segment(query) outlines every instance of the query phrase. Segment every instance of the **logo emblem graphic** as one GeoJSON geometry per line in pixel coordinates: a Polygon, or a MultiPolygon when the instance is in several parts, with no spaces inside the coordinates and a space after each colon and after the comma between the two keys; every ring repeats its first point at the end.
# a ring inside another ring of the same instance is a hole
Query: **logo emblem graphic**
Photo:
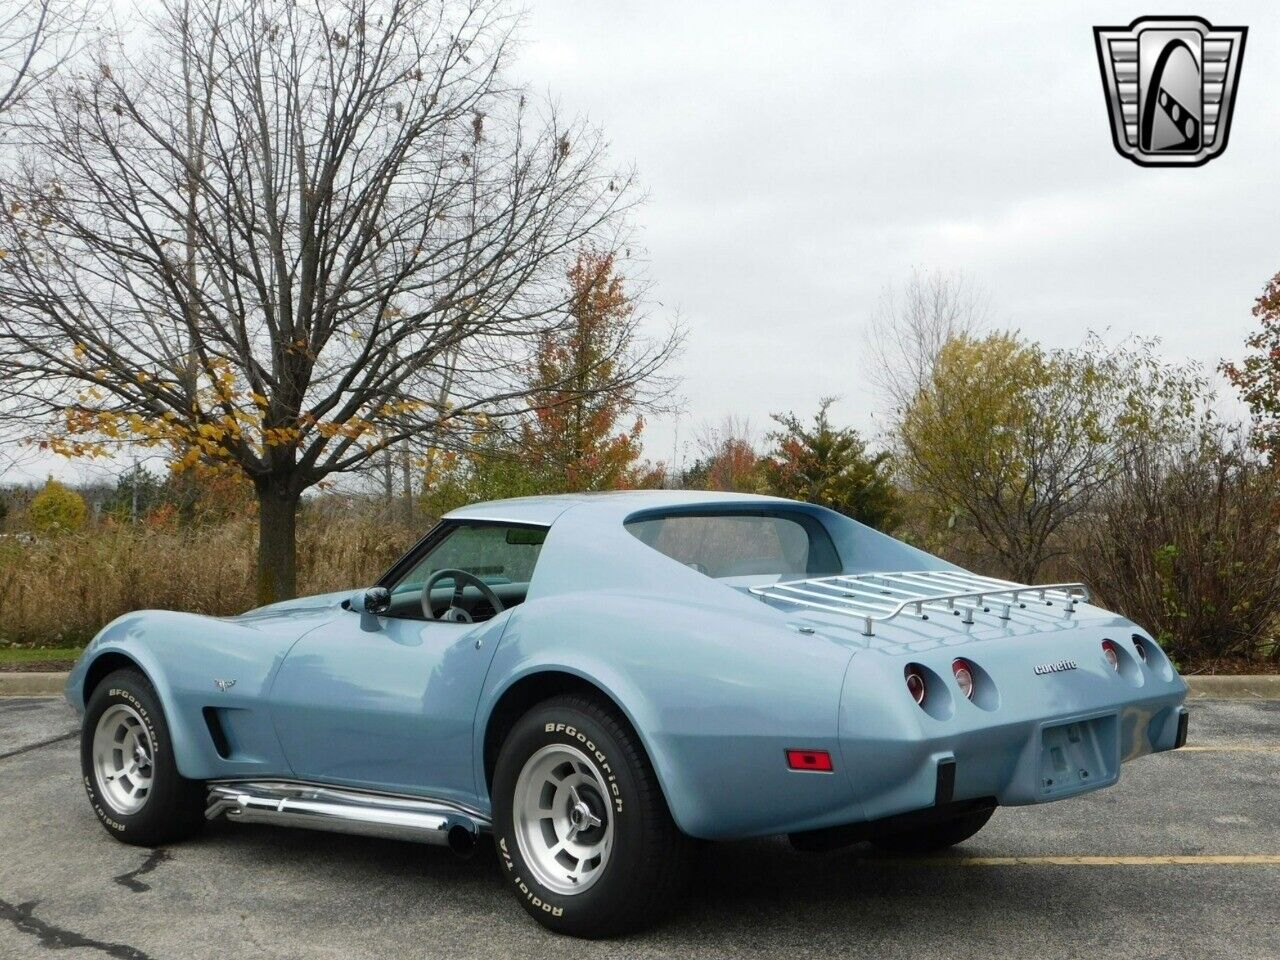
{"type": "Polygon", "coordinates": [[[236,679],[214,679],[214,684],[221,692],[225,692],[234,686],[236,683],[236,679]]]}
{"type": "Polygon", "coordinates": [[[1198,17],[1143,17],[1124,27],[1094,27],[1094,31],[1115,150],[1141,166],[1200,166],[1224,151],[1226,147],[1247,31],[1247,27],[1215,27],[1198,17]]]}

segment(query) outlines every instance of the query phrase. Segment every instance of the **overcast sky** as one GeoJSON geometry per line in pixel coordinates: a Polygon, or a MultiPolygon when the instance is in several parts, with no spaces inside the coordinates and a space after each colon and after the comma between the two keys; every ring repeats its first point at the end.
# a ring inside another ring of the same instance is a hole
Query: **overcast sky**
{"type": "MultiPolygon", "coordinates": [[[[1280,266],[1280,11],[1274,3],[1131,4],[759,2],[530,0],[519,75],[606,130],[616,160],[635,162],[649,198],[639,217],[658,318],[678,308],[692,334],[680,367],[687,404],[679,438],[689,440],[700,422],[739,413],[763,430],[773,410],[811,411],[822,394],[843,394],[838,416],[873,431],[862,331],[883,287],[907,279],[913,267],[963,272],[987,287],[996,319],[1054,346],[1075,346],[1089,328],[1162,337],[1165,353],[1210,364],[1241,352],[1253,300],[1280,266]],[[1228,150],[1206,166],[1192,169],[1143,169],[1116,154],[1111,142],[1091,27],[1127,23],[1137,16],[1184,13],[1250,28],[1228,150]]],[[[647,455],[670,458],[675,425],[664,421],[648,430],[647,455]]]]}
{"type": "Polygon", "coordinates": [[[1161,7],[1114,4],[763,2],[530,0],[515,76],[604,129],[619,165],[635,163],[648,196],[638,222],[657,323],[679,311],[691,333],[680,363],[687,414],[649,425],[646,454],[666,460],[704,424],[734,413],[765,429],[770,411],[811,412],[820,395],[843,395],[837,417],[873,433],[875,398],[867,388],[863,329],[881,291],[918,268],[963,272],[988,289],[995,319],[1055,346],[1076,346],[1089,329],[1160,336],[1167,354],[1212,364],[1241,352],[1253,299],[1279,268],[1280,12],[1272,3],[1220,3],[1161,7]],[[1140,169],[1112,148],[1091,27],[1186,11],[1250,29],[1229,148],[1222,157],[1195,169],[1140,169]]]}

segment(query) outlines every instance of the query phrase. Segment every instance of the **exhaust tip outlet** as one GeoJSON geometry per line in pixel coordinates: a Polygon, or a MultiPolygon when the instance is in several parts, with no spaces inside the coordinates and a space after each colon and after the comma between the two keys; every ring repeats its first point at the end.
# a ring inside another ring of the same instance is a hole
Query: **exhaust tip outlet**
{"type": "Polygon", "coordinates": [[[449,848],[458,858],[467,859],[474,853],[476,843],[476,833],[462,824],[456,824],[449,830],[447,839],[449,848]]]}

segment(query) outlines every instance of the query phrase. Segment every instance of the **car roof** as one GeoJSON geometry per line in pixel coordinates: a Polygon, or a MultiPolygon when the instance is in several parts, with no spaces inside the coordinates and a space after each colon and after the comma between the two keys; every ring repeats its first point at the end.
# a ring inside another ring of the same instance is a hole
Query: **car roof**
{"type": "Polygon", "coordinates": [[[534,496],[482,502],[459,508],[444,515],[446,520],[480,520],[549,525],[568,509],[585,504],[606,508],[605,512],[617,515],[618,519],[640,510],[684,507],[701,505],[752,504],[781,504],[794,502],[775,497],[727,492],[670,490],[629,490],[534,496]]]}

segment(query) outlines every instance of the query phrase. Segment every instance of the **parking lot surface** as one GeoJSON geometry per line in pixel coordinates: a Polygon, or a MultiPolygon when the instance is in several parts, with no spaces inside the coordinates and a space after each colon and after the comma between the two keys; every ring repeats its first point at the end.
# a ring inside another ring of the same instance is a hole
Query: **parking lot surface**
{"type": "Polygon", "coordinates": [[[1280,945],[1280,701],[1196,703],[1192,708],[1190,749],[1128,763],[1117,787],[1037,808],[1002,808],[982,833],[950,853],[921,860],[879,858],[864,846],[822,855],[795,853],[782,839],[715,845],[707,850],[688,901],[670,922],[643,935],[591,945],[548,935],[523,913],[499,880],[491,846],[465,862],[440,848],[257,826],[213,825],[198,839],[153,852],[117,844],[96,823],[80,786],[74,717],[57,700],[0,700],[0,957],[147,960],[270,958],[672,957],[1081,958],[1279,958],[1280,945]]]}

